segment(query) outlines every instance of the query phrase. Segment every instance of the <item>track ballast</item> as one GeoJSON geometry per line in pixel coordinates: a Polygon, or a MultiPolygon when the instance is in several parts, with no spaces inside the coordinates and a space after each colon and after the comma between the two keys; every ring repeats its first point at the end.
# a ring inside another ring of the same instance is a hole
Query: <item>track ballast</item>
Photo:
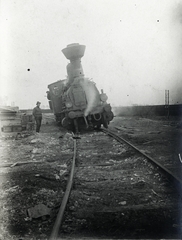
{"type": "Polygon", "coordinates": [[[131,237],[162,237],[176,234],[175,223],[179,222],[178,215],[178,206],[180,197],[173,184],[169,182],[168,177],[162,175],[158,168],[154,166],[142,155],[125,143],[119,143],[114,139],[101,132],[93,132],[91,133],[84,133],[77,141],[77,155],[74,182],[66,212],[64,221],[61,227],[60,236],[91,237],[131,237]]]}

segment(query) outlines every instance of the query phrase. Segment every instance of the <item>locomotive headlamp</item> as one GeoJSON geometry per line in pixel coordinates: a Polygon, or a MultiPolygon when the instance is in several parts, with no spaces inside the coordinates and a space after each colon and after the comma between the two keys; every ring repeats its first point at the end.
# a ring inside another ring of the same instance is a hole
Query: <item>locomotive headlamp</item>
{"type": "Polygon", "coordinates": [[[66,102],[65,104],[67,108],[71,108],[72,107],[72,103],[70,102],[66,102]]]}
{"type": "Polygon", "coordinates": [[[106,94],[105,93],[101,93],[100,96],[101,101],[103,101],[103,102],[107,101],[108,98],[106,94]]]}

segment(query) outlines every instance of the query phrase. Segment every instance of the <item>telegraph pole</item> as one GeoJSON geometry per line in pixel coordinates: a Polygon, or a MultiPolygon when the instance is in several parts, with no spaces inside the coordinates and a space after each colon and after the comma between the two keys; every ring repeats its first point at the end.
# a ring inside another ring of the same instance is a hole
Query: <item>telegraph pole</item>
{"type": "Polygon", "coordinates": [[[167,119],[169,119],[169,90],[165,90],[165,107],[167,115],[167,119]]]}

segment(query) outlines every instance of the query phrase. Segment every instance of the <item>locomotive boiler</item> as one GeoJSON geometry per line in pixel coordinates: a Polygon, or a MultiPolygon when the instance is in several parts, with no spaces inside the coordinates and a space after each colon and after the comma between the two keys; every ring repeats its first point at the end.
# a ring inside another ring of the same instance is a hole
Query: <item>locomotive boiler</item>
{"type": "Polygon", "coordinates": [[[56,118],[56,121],[60,122],[63,127],[77,132],[84,128],[100,128],[102,124],[106,128],[108,128],[108,125],[113,118],[113,114],[111,110],[111,106],[107,102],[108,97],[103,91],[99,92],[97,88],[95,83],[84,76],[81,59],[84,55],[85,50],[86,46],[75,43],[74,44],[70,44],[65,48],[62,51],[64,55],[70,62],[67,66],[67,79],[60,80],[49,85],[48,84],[49,91],[47,91],[47,97],[49,101],[49,105],[54,114],[56,118]]]}

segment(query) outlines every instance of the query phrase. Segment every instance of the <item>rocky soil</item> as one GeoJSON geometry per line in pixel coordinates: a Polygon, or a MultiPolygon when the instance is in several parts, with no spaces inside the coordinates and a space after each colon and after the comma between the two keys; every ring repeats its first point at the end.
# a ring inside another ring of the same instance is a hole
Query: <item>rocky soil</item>
{"type": "MultiPolygon", "coordinates": [[[[0,239],[5,240],[9,239],[11,240],[20,239],[24,240],[37,239],[47,239],[52,229],[50,228],[55,218],[59,205],[64,193],[70,167],[73,145],[71,135],[66,133],[65,129],[61,129],[53,122],[49,121],[48,124],[42,125],[40,135],[33,132],[26,132],[17,137],[3,136],[0,137],[0,193],[0,239]]],[[[117,132],[145,151],[153,157],[158,158],[167,158],[175,164],[180,164],[179,153],[182,157],[182,130],[178,126],[179,122],[174,120],[158,119],[128,118],[116,117],[110,125],[110,128],[117,132]]],[[[175,237],[180,238],[181,222],[174,222],[174,228],[177,229],[175,237]]]]}

